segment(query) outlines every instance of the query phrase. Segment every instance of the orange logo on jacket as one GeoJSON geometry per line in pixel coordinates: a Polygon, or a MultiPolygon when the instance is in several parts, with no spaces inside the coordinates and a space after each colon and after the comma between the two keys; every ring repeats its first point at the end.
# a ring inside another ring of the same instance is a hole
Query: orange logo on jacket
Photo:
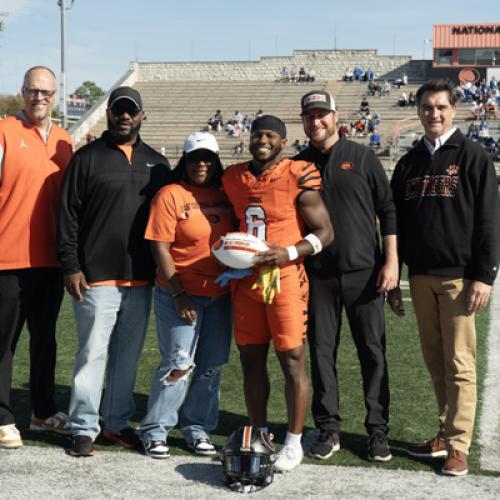
{"type": "Polygon", "coordinates": [[[341,163],[340,168],[343,170],[348,170],[352,169],[353,165],[352,162],[348,161],[341,163]]]}

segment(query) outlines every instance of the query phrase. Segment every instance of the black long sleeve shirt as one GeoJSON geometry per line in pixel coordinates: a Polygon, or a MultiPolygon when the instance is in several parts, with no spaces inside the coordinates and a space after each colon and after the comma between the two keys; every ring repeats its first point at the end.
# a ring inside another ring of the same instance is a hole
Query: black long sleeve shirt
{"type": "Polygon", "coordinates": [[[323,186],[322,196],[331,218],[335,234],[334,241],[316,256],[306,259],[309,272],[324,277],[333,276],[345,272],[372,268],[381,264],[383,260],[377,235],[376,218],[380,220],[382,236],[396,234],[396,221],[395,210],[387,177],[380,162],[373,152],[367,147],[341,137],[327,153],[322,153],[311,145],[294,158],[314,162],[322,174],[323,186]]]}
{"type": "Polygon", "coordinates": [[[497,273],[500,252],[499,203],[498,187],[493,164],[481,146],[467,139],[458,130],[431,156],[423,141],[399,160],[393,175],[391,185],[397,210],[400,255],[409,268],[410,274],[428,274],[470,279],[492,284],[497,273]]]}
{"type": "Polygon", "coordinates": [[[170,169],[167,159],[139,140],[134,144],[130,163],[124,152],[113,142],[108,132],[104,132],[101,138],[92,142],[78,150],[74,155],[63,183],[58,230],[58,257],[66,274],[82,271],[89,282],[109,280],[154,280],[155,267],[148,243],[143,237],[148,218],[150,201],[158,190],[169,181],[170,169]]]}

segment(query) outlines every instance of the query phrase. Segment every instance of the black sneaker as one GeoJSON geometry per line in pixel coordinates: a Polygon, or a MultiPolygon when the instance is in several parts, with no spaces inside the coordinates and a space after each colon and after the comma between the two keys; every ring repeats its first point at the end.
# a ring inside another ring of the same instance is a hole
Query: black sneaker
{"type": "Polygon", "coordinates": [[[83,435],[77,435],[73,436],[70,450],[68,451],[69,455],[76,457],[80,457],[95,456],[96,452],[93,445],[94,441],[91,437],[83,435]]]}
{"type": "Polygon", "coordinates": [[[165,459],[170,456],[169,452],[169,448],[167,446],[165,441],[161,440],[146,440],[143,444],[146,455],[152,458],[157,459],[165,459]]]}
{"type": "Polygon", "coordinates": [[[309,450],[309,456],[316,459],[325,460],[331,457],[334,453],[340,449],[340,444],[339,433],[332,431],[327,431],[321,430],[318,438],[311,446],[309,450]]]}
{"type": "Polygon", "coordinates": [[[369,437],[368,446],[368,460],[373,461],[380,461],[385,462],[391,460],[392,458],[387,438],[383,431],[376,431],[369,437]]]}
{"type": "Polygon", "coordinates": [[[121,446],[126,449],[141,449],[142,443],[135,429],[129,427],[117,432],[113,432],[108,430],[104,430],[102,434],[105,439],[109,441],[117,444],[121,446]]]}

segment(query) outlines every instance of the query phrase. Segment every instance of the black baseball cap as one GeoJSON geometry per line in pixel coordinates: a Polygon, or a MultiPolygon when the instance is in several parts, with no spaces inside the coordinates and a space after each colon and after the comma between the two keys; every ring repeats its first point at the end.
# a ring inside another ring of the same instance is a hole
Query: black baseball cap
{"type": "Polygon", "coordinates": [[[324,109],[335,112],[336,110],[335,102],[331,94],[323,90],[314,90],[304,95],[301,100],[301,104],[302,114],[306,112],[310,109],[324,109]]]}
{"type": "Polygon", "coordinates": [[[126,86],[122,86],[114,89],[111,93],[108,100],[108,108],[110,108],[118,101],[122,99],[128,99],[134,103],[138,110],[142,110],[143,106],[142,99],[138,91],[131,87],[126,86]]]}

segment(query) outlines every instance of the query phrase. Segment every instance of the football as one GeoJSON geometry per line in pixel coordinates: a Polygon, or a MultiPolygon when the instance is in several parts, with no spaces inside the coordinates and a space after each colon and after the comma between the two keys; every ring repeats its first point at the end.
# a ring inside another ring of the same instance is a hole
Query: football
{"type": "Polygon", "coordinates": [[[268,250],[266,243],[254,236],[246,233],[238,232],[231,232],[221,237],[212,245],[212,253],[219,262],[231,268],[238,269],[245,269],[253,266],[258,253],[268,250]]]}

